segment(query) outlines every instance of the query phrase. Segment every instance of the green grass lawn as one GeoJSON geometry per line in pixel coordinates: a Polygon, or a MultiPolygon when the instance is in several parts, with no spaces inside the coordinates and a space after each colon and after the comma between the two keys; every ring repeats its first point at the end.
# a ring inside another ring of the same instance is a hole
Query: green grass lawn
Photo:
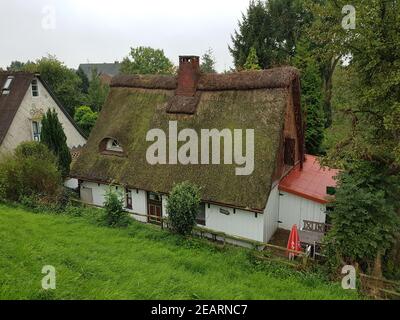
{"type": "Polygon", "coordinates": [[[357,294],[342,290],[338,283],[330,283],[315,274],[304,274],[276,264],[255,263],[249,256],[249,251],[241,248],[219,248],[201,240],[185,239],[149,225],[144,225],[136,222],[125,229],[113,229],[94,225],[84,218],[61,215],[35,214],[20,208],[0,205],[0,299],[354,299],[358,298],[357,294]],[[42,269],[44,265],[53,265],[56,269],[57,275],[56,290],[45,291],[41,289],[42,269]]]}

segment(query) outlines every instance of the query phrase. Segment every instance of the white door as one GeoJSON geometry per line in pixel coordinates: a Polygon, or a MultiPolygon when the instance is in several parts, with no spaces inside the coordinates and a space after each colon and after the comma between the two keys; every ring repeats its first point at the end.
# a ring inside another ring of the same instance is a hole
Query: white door
{"type": "Polygon", "coordinates": [[[281,191],[279,199],[279,228],[287,230],[291,230],[293,225],[296,224],[298,228],[302,227],[300,219],[301,219],[301,203],[298,197],[292,195],[281,191]]]}

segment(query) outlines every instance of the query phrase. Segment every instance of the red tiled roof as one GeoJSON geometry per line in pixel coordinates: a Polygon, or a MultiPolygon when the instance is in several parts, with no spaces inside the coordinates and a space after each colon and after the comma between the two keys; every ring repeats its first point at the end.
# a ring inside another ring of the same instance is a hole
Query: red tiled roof
{"type": "Polygon", "coordinates": [[[322,167],[320,165],[317,157],[309,155],[306,155],[306,160],[303,165],[303,169],[300,169],[300,164],[297,165],[286,177],[282,179],[279,185],[279,190],[286,192],[320,203],[324,204],[328,202],[327,187],[335,187],[338,183],[333,179],[339,172],[339,170],[322,167]]]}

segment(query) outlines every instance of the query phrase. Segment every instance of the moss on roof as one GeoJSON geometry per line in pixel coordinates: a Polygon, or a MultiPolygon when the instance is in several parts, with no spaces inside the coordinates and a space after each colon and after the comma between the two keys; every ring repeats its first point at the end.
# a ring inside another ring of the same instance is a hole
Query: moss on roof
{"type": "MultiPolygon", "coordinates": [[[[124,80],[138,86],[125,86],[119,81],[120,88],[114,84],[91,135],[78,160],[74,164],[71,171],[72,176],[80,179],[119,184],[134,188],[163,193],[169,193],[176,182],[189,181],[202,187],[202,200],[261,212],[266,206],[272,183],[272,178],[277,162],[277,156],[283,133],[284,120],[288,97],[292,92],[290,88],[291,79],[270,88],[262,88],[235,90],[216,90],[215,86],[208,91],[199,89],[200,98],[195,115],[172,114],[167,112],[167,107],[176,92],[172,89],[157,89],[146,87],[135,81],[124,80]],[[236,177],[235,172],[236,164],[228,165],[150,165],[146,159],[146,150],[153,142],[146,142],[146,135],[149,130],[156,128],[162,129],[168,134],[169,121],[178,120],[178,130],[189,128],[195,129],[200,136],[200,129],[244,129],[255,129],[255,163],[253,175],[236,177]],[[117,139],[125,151],[126,157],[122,157],[100,154],[99,149],[100,142],[108,136],[117,139]]],[[[275,81],[269,77],[274,73],[268,72],[268,79],[275,81]]],[[[149,80],[144,79],[144,83],[148,84],[149,80]]]]}

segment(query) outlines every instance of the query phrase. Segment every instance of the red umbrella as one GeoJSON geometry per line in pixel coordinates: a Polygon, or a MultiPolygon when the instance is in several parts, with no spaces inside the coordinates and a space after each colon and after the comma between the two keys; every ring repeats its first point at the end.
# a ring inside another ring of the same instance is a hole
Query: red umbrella
{"type": "MultiPolygon", "coordinates": [[[[287,249],[301,252],[301,246],[298,232],[297,227],[297,225],[293,225],[291,232],[289,236],[288,244],[287,245],[287,249]]],[[[296,254],[291,252],[289,252],[289,259],[293,259],[296,254]]]]}

